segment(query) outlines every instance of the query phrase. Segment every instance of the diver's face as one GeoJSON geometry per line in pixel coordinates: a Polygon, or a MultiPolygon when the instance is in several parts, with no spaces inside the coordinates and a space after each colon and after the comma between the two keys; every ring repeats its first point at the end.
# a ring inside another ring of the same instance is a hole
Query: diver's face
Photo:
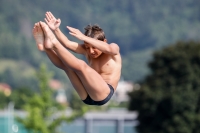
{"type": "Polygon", "coordinates": [[[83,44],[85,45],[86,50],[88,54],[91,58],[98,58],[102,53],[102,52],[94,47],[87,43],[83,44]]]}

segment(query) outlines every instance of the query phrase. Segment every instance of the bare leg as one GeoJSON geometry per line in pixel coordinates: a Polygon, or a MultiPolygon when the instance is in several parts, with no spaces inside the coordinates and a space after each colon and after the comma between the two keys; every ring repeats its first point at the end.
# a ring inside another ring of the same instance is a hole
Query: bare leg
{"type": "MultiPolygon", "coordinates": [[[[52,32],[46,24],[42,22],[40,22],[41,25],[45,35],[46,38],[47,36],[52,43],[53,44],[45,44],[45,48],[52,49],[56,52],[56,54],[66,67],[69,68],[74,71],[80,80],[83,86],[83,87],[91,97],[93,100],[98,101],[102,100],[106,98],[110,92],[110,90],[107,84],[103,79],[95,70],[90,67],[83,61],[78,59],[60,44],[60,43],[56,38],[52,32]]],[[[69,77],[72,83],[76,85],[77,81],[76,80],[78,79],[74,79],[69,77]]]]}
{"type": "MultiPolygon", "coordinates": [[[[63,70],[64,70],[71,82],[73,86],[82,100],[86,99],[87,95],[88,95],[85,89],[84,89],[82,84],[76,73],[64,65],[62,61],[59,59],[54,51],[49,49],[46,49],[45,51],[47,55],[53,64],[59,68],[63,70]]],[[[46,42],[50,42],[49,41],[45,41],[45,43],[46,45],[46,42]]]]}
{"type": "Polygon", "coordinates": [[[82,100],[84,100],[87,96],[88,95],[81,82],[77,75],[71,70],[64,65],[62,61],[61,61],[53,50],[49,49],[45,49],[44,46],[45,45],[49,46],[50,44],[51,46],[51,40],[50,42],[49,38],[45,37],[42,29],[41,28],[40,24],[38,23],[37,22],[34,26],[33,31],[32,30],[37,45],[39,50],[44,50],[51,61],[54,65],[61,69],[65,71],[65,72],[68,76],[71,81],[72,84],[82,100]]]}
{"type": "MultiPolygon", "coordinates": [[[[88,95],[85,89],[84,89],[82,84],[80,80],[74,71],[73,71],[69,68],[64,65],[63,63],[58,57],[55,52],[56,51],[54,51],[51,49],[45,49],[45,51],[47,55],[53,64],[57,67],[65,71],[65,72],[69,78],[73,86],[82,100],[86,99],[87,95],[88,95]]],[[[52,44],[49,38],[47,37],[45,37],[44,45],[47,46],[51,46],[52,44]]]]}
{"type": "Polygon", "coordinates": [[[36,43],[38,50],[43,51],[44,49],[44,44],[43,46],[44,42],[44,36],[42,28],[41,28],[39,23],[35,23],[35,24],[32,31],[34,37],[36,41],[36,43]]]}

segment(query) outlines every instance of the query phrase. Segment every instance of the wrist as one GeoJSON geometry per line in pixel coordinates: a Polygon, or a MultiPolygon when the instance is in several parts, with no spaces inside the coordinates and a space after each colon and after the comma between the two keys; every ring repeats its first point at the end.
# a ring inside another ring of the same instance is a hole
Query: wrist
{"type": "Polygon", "coordinates": [[[55,32],[59,32],[60,31],[59,27],[53,30],[55,32]]]}
{"type": "Polygon", "coordinates": [[[87,42],[88,36],[84,35],[82,39],[82,41],[83,41],[87,42]]]}

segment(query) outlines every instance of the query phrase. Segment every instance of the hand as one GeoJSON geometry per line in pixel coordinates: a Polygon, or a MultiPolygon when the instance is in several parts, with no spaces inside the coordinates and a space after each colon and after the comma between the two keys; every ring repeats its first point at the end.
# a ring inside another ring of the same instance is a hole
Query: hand
{"type": "Polygon", "coordinates": [[[67,26],[67,28],[71,31],[68,33],[80,40],[84,41],[84,39],[85,35],[81,32],[80,31],[80,30],[67,26]]]}
{"type": "Polygon", "coordinates": [[[56,19],[51,12],[46,12],[45,16],[46,16],[45,20],[48,25],[52,30],[57,30],[55,29],[59,28],[60,24],[61,24],[61,20],[60,19],[56,19]]]}

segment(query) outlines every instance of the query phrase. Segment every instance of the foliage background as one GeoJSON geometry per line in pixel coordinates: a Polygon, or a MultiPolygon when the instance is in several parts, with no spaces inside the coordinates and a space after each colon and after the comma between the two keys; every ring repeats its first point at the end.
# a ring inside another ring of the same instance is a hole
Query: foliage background
{"type": "MultiPolygon", "coordinates": [[[[61,29],[71,40],[78,41],[70,36],[66,28],[67,25],[80,29],[82,31],[87,24],[91,24],[98,23],[105,31],[108,42],[116,42],[120,47],[123,61],[122,78],[129,81],[142,83],[143,85],[141,90],[131,93],[130,110],[137,110],[144,114],[140,120],[144,123],[137,129],[143,132],[149,132],[144,130],[150,127],[153,132],[157,131],[162,133],[162,127],[170,127],[163,131],[167,133],[190,132],[196,133],[198,129],[199,117],[199,108],[196,107],[199,105],[199,82],[199,77],[195,74],[199,74],[198,63],[191,62],[190,57],[195,57],[195,62],[199,62],[199,57],[198,53],[199,47],[193,47],[191,52],[189,48],[194,45],[189,40],[199,41],[200,29],[200,0],[170,0],[166,1],[160,0],[129,0],[123,1],[111,0],[107,1],[91,0],[59,0],[55,1],[41,0],[0,0],[0,78],[0,82],[8,83],[13,88],[12,100],[22,103],[25,101],[16,100],[16,95],[24,88],[30,88],[35,91],[35,88],[38,88],[34,74],[38,69],[41,63],[45,63],[49,70],[54,72],[54,78],[63,82],[68,91],[71,86],[65,74],[60,70],[53,66],[45,54],[37,50],[31,31],[35,22],[43,21],[45,12],[50,11],[58,18],[62,19],[61,29]],[[184,41],[189,42],[186,48],[179,45],[173,47],[169,47],[179,41],[184,41]],[[163,58],[170,59],[172,64],[163,63],[163,58]],[[154,50],[158,51],[166,46],[170,46],[163,51],[154,54],[154,50]],[[154,116],[159,116],[153,122],[151,121],[154,116]],[[148,68],[148,62],[152,62],[148,68]],[[142,121],[147,119],[147,116],[149,121],[142,121]],[[175,80],[181,77],[181,80],[175,80]],[[189,126],[194,128],[190,130],[189,126]],[[190,53],[192,55],[187,57],[190,53]]],[[[0,108],[4,107],[9,98],[3,97],[1,92],[0,100],[1,100],[0,108]]],[[[72,106],[75,110],[80,108],[76,101],[72,106]]],[[[80,58],[84,59],[81,55],[75,55],[80,58]]],[[[31,92],[27,92],[26,95],[29,96],[31,92]]],[[[16,108],[21,108],[21,104],[16,108]]],[[[67,94],[75,94],[68,92],[67,94]]]]}
{"type": "Polygon", "coordinates": [[[200,81],[199,83],[200,75],[200,43],[191,41],[189,42],[179,42],[171,46],[165,48],[161,50],[154,52],[153,60],[149,63],[149,67],[151,70],[151,74],[148,75],[141,84],[141,88],[137,90],[130,93],[130,100],[129,109],[138,111],[139,113],[138,119],[140,123],[137,128],[140,133],[150,133],[148,132],[157,133],[198,133],[200,130],[199,126],[200,122],[200,81]]]}
{"type": "Polygon", "coordinates": [[[105,31],[108,41],[117,43],[120,47],[123,58],[123,63],[122,78],[131,81],[136,82],[143,79],[149,72],[149,70],[146,64],[151,58],[151,54],[155,49],[159,49],[180,40],[199,40],[200,25],[199,20],[200,2],[197,0],[170,0],[166,1],[154,0],[133,0],[120,1],[114,0],[107,1],[89,0],[72,0],[74,1],[66,0],[51,1],[43,0],[42,1],[36,0],[20,0],[16,1],[12,0],[0,0],[0,63],[0,81],[9,83],[14,88],[24,85],[34,85],[35,79],[31,76],[32,72],[36,70],[41,62],[46,63],[50,70],[54,71],[54,77],[63,81],[66,82],[67,78],[62,72],[52,65],[44,53],[39,52],[36,48],[31,31],[35,22],[42,21],[44,20],[44,15],[46,11],[51,11],[57,18],[61,18],[62,22],[61,27],[62,31],[72,40],[77,41],[69,35],[67,30],[65,27],[68,25],[79,29],[82,31],[87,24],[91,24],[98,23],[105,31]]]}

